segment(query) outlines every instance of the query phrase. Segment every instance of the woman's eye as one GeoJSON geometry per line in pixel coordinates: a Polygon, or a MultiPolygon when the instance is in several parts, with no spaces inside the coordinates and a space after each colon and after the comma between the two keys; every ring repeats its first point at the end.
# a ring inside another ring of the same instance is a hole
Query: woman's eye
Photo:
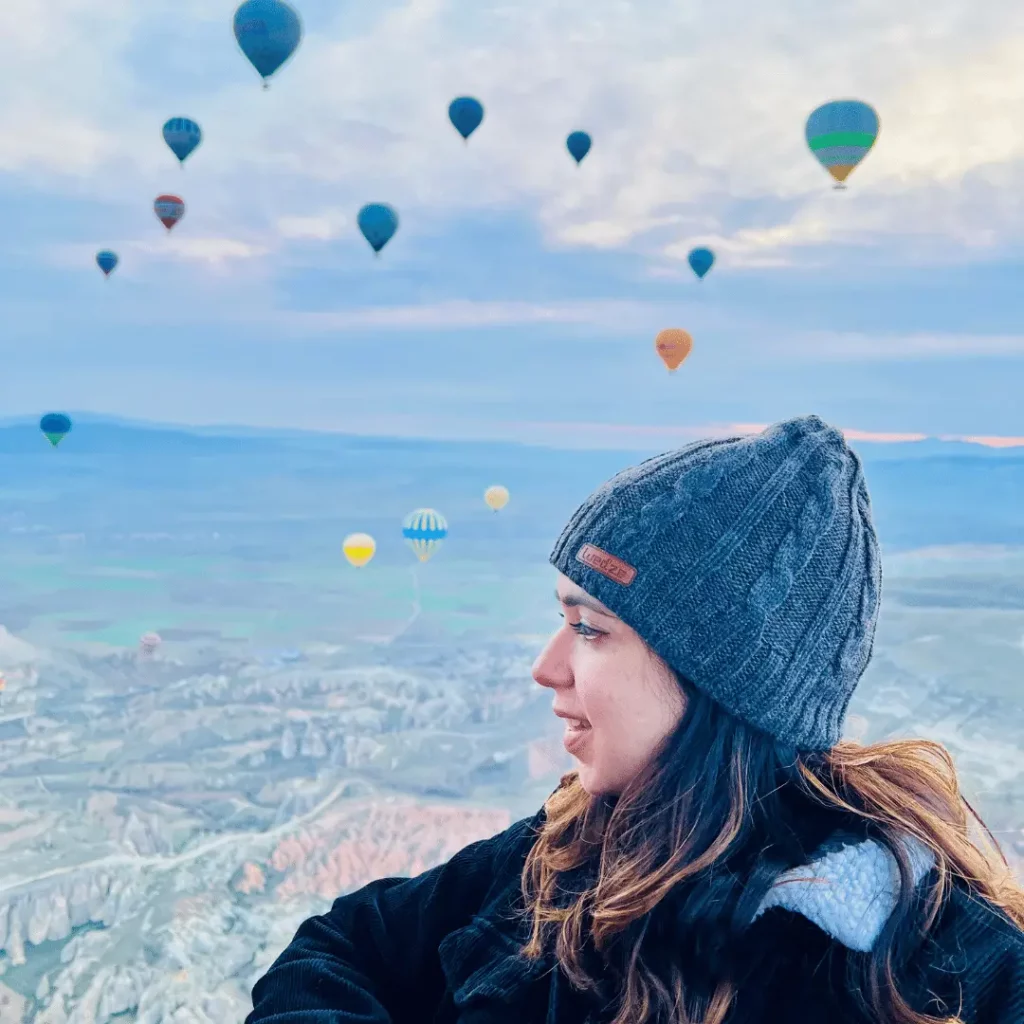
{"type": "MultiPolygon", "coordinates": [[[[568,623],[571,629],[585,640],[593,640],[603,635],[602,631],[593,628],[581,621],[577,623],[568,623]]],[[[564,613],[558,612],[559,616],[564,622],[565,618],[564,613]]]]}
{"type": "Polygon", "coordinates": [[[591,640],[596,638],[601,635],[600,631],[596,630],[582,622],[571,624],[574,631],[580,636],[585,639],[591,640]]]}

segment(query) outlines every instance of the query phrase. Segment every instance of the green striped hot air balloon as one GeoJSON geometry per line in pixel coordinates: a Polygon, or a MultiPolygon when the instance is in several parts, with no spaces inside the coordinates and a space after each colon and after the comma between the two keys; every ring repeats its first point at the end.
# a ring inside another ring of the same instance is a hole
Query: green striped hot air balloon
{"type": "Polygon", "coordinates": [[[806,141],[813,154],[837,182],[836,188],[843,188],[846,178],[868,153],[876,141],[880,126],[877,114],[871,106],[858,100],[837,100],[819,106],[809,115],[805,129],[806,141]]]}

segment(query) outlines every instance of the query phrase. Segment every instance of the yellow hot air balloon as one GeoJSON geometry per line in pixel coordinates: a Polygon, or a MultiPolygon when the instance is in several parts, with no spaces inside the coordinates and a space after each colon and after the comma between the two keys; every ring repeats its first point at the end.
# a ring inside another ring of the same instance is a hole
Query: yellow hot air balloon
{"type": "Polygon", "coordinates": [[[692,337],[684,330],[674,328],[660,331],[655,340],[655,348],[658,354],[671,373],[676,371],[690,353],[693,343],[692,337]]]}
{"type": "Polygon", "coordinates": [[[346,558],[353,565],[359,567],[366,565],[374,556],[376,545],[373,537],[365,533],[354,533],[344,538],[343,549],[346,558]]]}
{"type": "Polygon", "coordinates": [[[509,491],[503,485],[494,485],[486,489],[484,499],[487,505],[496,512],[503,508],[509,502],[509,491]]]}

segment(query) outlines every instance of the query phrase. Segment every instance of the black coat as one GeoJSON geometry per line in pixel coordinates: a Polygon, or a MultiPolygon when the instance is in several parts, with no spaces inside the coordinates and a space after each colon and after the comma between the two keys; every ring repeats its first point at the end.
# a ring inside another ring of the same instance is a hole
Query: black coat
{"type": "MultiPolygon", "coordinates": [[[[291,943],[253,988],[253,1009],[244,1024],[596,1024],[611,1019],[594,1000],[574,990],[550,960],[530,961],[519,954],[525,936],[524,923],[509,910],[520,902],[520,874],[541,817],[521,821],[499,835],[466,847],[449,861],[413,879],[381,879],[335,901],[329,913],[305,920],[291,943]]],[[[765,910],[748,929],[741,954],[750,966],[739,987],[729,1024],[869,1024],[845,989],[847,958],[866,956],[827,932],[829,908],[797,910],[777,905],[765,910]]],[[[1022,1024],[1024,1020],[1024,934],[1001,914],[956,885],[928,939],[907,965],[900,989],[914,1008],[942,1015],[932,997],[944,999],[946,1016],[959,1011],[964,1024],[1022,1024]]],[[[859,944],[840,928],[832,928],[853,946],[859,944]]],[[[844,908],[854,899],[851,891],[839,901],[844,908]]]]}

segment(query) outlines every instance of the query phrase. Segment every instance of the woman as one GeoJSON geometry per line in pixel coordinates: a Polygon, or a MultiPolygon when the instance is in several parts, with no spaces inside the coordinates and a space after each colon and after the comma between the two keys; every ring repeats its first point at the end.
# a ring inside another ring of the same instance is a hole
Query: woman
{"type": "Polygon", "coordinates": [[[328,914],[309,919],[254,990],[249,1024],[750,1024],[927,1024],[1020,1024],[1024,1019],[1024,895],[992,842],[968,834],[973,812],[960,794],[951,758],[937,744],[908,740],[865,746],[839,740],[846,707],[871,654],[881,583],[878,548],[860,463],[839,432],[814,416],[777,424],[758,436],[699,442],[624,471],[596,491],[572,517],[552,553],[564,623],[535,662],[534,680],[552,691],[554,713],[566,720],[565,745],[578,763],[539,813],[414,879],[382,879],[336,901],[328,914]]]}

